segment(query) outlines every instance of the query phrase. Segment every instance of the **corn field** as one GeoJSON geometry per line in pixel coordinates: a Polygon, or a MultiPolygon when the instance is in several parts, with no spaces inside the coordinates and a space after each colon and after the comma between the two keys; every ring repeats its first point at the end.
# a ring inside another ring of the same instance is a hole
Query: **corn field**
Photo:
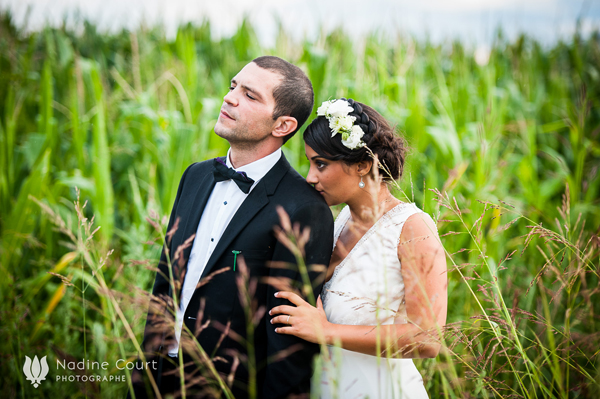
{"type": "MultiPolygon", "coordinates": [[[[499,30],[487,60],[475,60],[472,49],[455,40],[438,44],[405,36],[372,34],[353,41],[341,30],[324,33],[314,40],[294,41],[281,26],[273,48],[262,48],[246,20],[231,37],[213,38],[210,23],[180,25],[175,39],[168,39],[160,26],[116,33],[99,32],[93,23],[83,21],[78,28],[50,28],[28,33],[17,26],[6,11],[0,14],[0,217],[0,384],[3,398],[125,397],[128,382],[56,382],[56,361],[88,359],[110,363],[107,368],[93,371],[100,376],[130,376],[130,370],[115,367],[115,359],[134,360],[138,355],[154,272],[181,174],[189,164],[225,154],[229,145],[212,131],[231,78],[250,60],[264,54],[277,55],[301,67],[313,82],[316,108],[324,99],[348,97],[372,106],[392,122],[410,145],[405,172],[394,193],[401,199],[412,201],[435,218],[448,257],[449,307],[442,352],[437,358],[415,361],[431,398],[600,398],[600,80],[600,34],[581,35],[547,46],[525,36],[509,42],[499,30]],[[22,372],[25,356],[46,356],[52,373],[36,389],[22,372]]],[[[301,132],[283,147],[289,162],[305,177],[308,169],[301,132]]],[[[83,374],[82,370],[65,370],[64,376],[83,374]]]]}

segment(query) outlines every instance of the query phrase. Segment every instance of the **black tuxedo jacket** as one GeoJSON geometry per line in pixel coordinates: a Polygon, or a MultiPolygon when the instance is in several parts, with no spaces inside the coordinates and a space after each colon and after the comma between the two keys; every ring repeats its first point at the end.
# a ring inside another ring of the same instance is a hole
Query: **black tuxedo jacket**
{"type": "MultiPolygon", "coordinates": [[[[214,361],[215,369],[224,376],[230,375],[235,356],[241,360],[235,372],[233,391],[237,399],[246,397],[249,373],[246,361],[248,354],[247,345],[242,341],[250,339],[254,352],[257,375],[257,397],[262,398],[278,398],[309,392],[313,357],[318,351],[318,346],[292,336],[274,333],[275,325],[270,324],[269,310],[278,305],[289,302],[273,297],[278,290],[266,282],[268,278],[289,280],[293,286],[301,287],[302,278],[294,256],[275,236],[273,227],[280,224],[277,207],[282,206],[293,222],[310,228],[310,238],[305,248],[306,265],[328,265],[333,245],[333,220],[331,212],[323,198],[289,164],[282,153],[281,158],[259,182],[244,201],[230,222],[209,259],[201,278],[201,282],[212,274],[210,281],[198,286],[184,314],[184,324],[194,335],[204,350],[214,361]],[[240,256],[245,260],[251,280],[258,282],[252,300],[256,302],[257,308],[265,311],[252,330],[253,337],[248,336],[247,306],[241,303],[237,281],[240,274],[240,256]],[[271,262],[285,262],[289,267],[271,267],[271,262]],[[236,270],[233,270],[234,251],[239,251],[236,270]],[[230,333],[223,338],[223,330],[229,325],[230,333]]],[[[195,234],[204,209],[215,184],[212,160],[190,165],[182,176],[170,218],[168,230],[172,229],[178,218],[180,224],[166,245],[173,263],[172,269],[176,282],[175,295],[179,295],[193,241],[188,239],[195,234]]],[[[144,350],[148,353],[165,353],[172,327],[155,329],[160,324],[153,321],[155,315],[149,312],[144,338],[144,350]]],[[[166,254],[164,248],[152,293],[158,297],[172,297],[166,254]]],[[[309,275],[316,296],[320,293],[325,272],[310,271],[309,275]]],[[[200,370],[203,375],[209,376],[206,371],[200,370]]]]}

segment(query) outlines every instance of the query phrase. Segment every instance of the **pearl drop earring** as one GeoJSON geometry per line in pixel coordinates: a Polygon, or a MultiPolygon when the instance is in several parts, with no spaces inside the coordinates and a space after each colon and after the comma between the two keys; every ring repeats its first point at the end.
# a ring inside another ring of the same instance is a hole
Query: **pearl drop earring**
{"type": "Polygon", "coordinates": [[[363,180],[363,176],[361,174],[361,177],[360,175],[361,179],[358,185],[360,189],[361,188],[364,188],[365,186],[365,184],[363,180]]]}

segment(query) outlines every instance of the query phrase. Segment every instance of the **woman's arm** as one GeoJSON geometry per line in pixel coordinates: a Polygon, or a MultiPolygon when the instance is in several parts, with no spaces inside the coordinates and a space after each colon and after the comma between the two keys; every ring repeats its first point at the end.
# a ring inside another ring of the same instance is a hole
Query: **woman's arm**
{"type": "Polygon", "coordinates": [[[435,224],[429,215],[425,213],[418,213],[409,217],[403,227],[398,248],[398,252],[405,288],[405,300],[408,322],[418,327],[419,331],[429,331],[429,334],[422,334],[416,337],[421,343],[418,357],[436,357],[440,348],[439,339],[441,331],[446,322],[447,310],[447,279],[446,256],[438,235],[435,224]]]}
{"type": "Polygon", "coordinates": [[[374,326],[339,325],[328,322],[319,297],[316,308],[309,305],[294,293],[288,292],[275,293],[278,297],[290,300],[295,306],[278,306],[269,311],[273,317],[272,323],[285,325],[276,329],[277,333],[294,335],[311,342],[333,345],[338,341],[344,349],[372,355],[387,356],[386,349],[391,356],[408,358],[421,357],[435,357],[439,351],[439,331],[445,325],[447,306],[447,282],[445,254],[437,235],[435,225],[428,215],[419,213],[409,217],[403,227],[398,250],[405,286],[405,303],[408,320],[396,319],[397,324],[374,326]]]}

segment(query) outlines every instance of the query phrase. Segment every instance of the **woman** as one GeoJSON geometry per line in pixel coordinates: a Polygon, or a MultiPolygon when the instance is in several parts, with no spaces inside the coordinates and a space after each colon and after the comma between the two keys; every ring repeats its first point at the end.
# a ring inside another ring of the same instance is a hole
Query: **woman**
{"type": "Polygon", "coordinates": [[[324,398],[427,398],[420,375],[411,358],[435,357],[439,351],[439,331],[446,321],[447,301],[447,287],[445,255],[433,220],[413,203],[402,202],[391,195],[388,184],[400,178],[403,169],[405,146],[383,117],[370,107],[352,100],[341,99],[325,102],[317,111],[318,116],[307,128],[304,134],[306,154],[311,163],[307,179],[324,197],[328,205],[347,204],[335,221],[335,244],[322,293],[315,308],[292,292],[278,292],[276,296],[287,299],[295,306],[277,306],[271,310],[272,323],[279,324],[276,333],[294,335],[311,342],[329,344],[329,352],[323,355],[323,370],[320,380],[314,384],[324,398]]]}

